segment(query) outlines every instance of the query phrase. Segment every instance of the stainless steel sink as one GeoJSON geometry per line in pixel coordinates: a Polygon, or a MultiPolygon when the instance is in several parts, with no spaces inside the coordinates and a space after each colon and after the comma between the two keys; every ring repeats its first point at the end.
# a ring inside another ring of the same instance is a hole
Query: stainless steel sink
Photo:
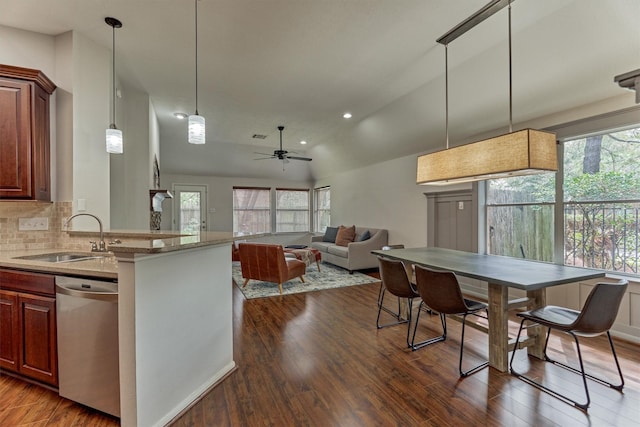
{"type": "Polygon", "coordinates": [[[49,253],[17,257],[15,259],[33,260],[34,261],[57,263],[64,263],[98,259],[102,259],[111,256],[106,254],[87,253],[71,252],[58,252],[54,253],[49,253]]]}

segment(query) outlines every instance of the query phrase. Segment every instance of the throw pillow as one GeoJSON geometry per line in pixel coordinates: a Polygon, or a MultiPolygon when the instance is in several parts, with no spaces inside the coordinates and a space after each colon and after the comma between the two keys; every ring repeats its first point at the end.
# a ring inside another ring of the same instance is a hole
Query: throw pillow
{"type": "Polygon", "coordinates": [[[360,241],[365,241],[371,238],[371,234],[369,230],[366,230],[365,232],[360,235],[357,241],[362,242],[360,241]]]}
{"type": "Polygon", "coordinates": [[[338,227],[327,227],[324,235],[322,241],[325,242],[335,243],[337,234],[338,232],[338,227]]]}
{"type": "Polygon", "coordinates": [[[346,246],[354,240],[355,236],[355,225],[350,227],[346,227],[341,225],[338,230],[335,243],[339,246],[346,246]]]}

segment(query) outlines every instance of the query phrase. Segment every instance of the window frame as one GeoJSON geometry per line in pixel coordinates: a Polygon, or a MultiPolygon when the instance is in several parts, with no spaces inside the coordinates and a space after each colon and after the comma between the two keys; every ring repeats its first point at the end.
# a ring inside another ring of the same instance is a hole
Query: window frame
{"type": "Polygon", "coordinates": [[[232,197],[232,227],[233,233],[239,235],[249,234],[272,233],[272,210],[271,187],[243,186],[233,186],[232,189],[233,194],[232,197]],[[246,232],[238,230],[238,225],[236,222],[236,212],[240,211],[245,211],[249,212],[254,211],[267,212],[268,217],[266,222],[268,230],[258,231],[248,231],[246,232]],[[236,208],[236,199],[235,194],[236,190],[254,190],[265,191],[267,192],[268,208],[260,208],[256,209],[244,208],[236,208]]]}
{"type": "Polygon", "coordinates": [[[275,199],[274,208],[275,213],[274,218],[274,226],[275,233],[301,233],[310,232],[311,228],[311,210],[310,191],[307,187],[303,189],[299,188],[276,188],[274,195],[275,199]],[[307,219],[306,224],[307,226],[305,230],[288,230],[284,231],[280,230],[281,223],[280,222],[280,214],[287,212],[306,212],[306,217],[307,219]],[[303,209],[299,208],[290,208],[292,207],[280,208],[279,203],[280,199],[278,195],[279,192],[301,193],[305,193],[306,197],[306,208],[303,209]]]}
{"type": "Polygon", "coordinates": [[[331,186],[324,186],[322,187],[314,188],[314,228],[313,226],[314,232],[320,233],[324,233],[326,231],[326,227],[330,225],[331,208],[330,197],[331,186]],[[325,191],[328,193],[329,197],[328,196],[329,203],[328,207],[320,208],[319,197],[320,194],[325,191]],[[322,227],[320,218],[322,213],[328,214],[329,221],[325,227],[322,227]]]}

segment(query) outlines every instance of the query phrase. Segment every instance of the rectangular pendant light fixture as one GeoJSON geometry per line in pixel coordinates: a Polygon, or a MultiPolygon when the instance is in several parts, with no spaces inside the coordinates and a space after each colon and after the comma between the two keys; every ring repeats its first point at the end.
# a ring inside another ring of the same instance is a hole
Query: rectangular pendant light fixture
{"type": "Polygon", "coordinates": [[[424,155],[418,157],[417,170],[417,183],[424,185],[441,185],[507,177],[519,175],[528,175],[557,170],[557,162],[556,139],[553,133],[530,129],[525,129],[488,139],[424,155]]]}
{"type": "Polygon", "coordinates": [[[512,132],[511,21],[511,3],[515,0],[493,0],[481,9],[436,40],[445,46],[446,118],[446,149],[419,156],[417,160],[417,184],[426,185],[443,185],[525,175],[530,175],[557,170],[556,134],[532,129],[526,129],[512,132]],[[447,53],[448,43],[456,39],[506,6],[509,6],[509,133],[480,141],[460,146],[449,148],[448,91],[448,68],[447,53]]]}

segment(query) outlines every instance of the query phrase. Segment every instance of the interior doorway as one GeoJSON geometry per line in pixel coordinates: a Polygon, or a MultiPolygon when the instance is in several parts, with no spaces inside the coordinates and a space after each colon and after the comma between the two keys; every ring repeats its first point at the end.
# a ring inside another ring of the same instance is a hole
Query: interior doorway
{"type": "Polygon", "coordinates": [[[426,194],[428,203],[427,213],[428,217],[428,234],[427,238],[428,246],[445,248],[470,252],[477,252],[478,246],[478,215],[477,202],[471,190],[454,191],[426,194]]]}
{"type": "Polygon", "coordinates": [[[174,193],[173,214],[172,229],[184,233],[193,233],[203,231],[207,231],[207,185],[194,185],[174,184],[172,189],[174,193]]]}

